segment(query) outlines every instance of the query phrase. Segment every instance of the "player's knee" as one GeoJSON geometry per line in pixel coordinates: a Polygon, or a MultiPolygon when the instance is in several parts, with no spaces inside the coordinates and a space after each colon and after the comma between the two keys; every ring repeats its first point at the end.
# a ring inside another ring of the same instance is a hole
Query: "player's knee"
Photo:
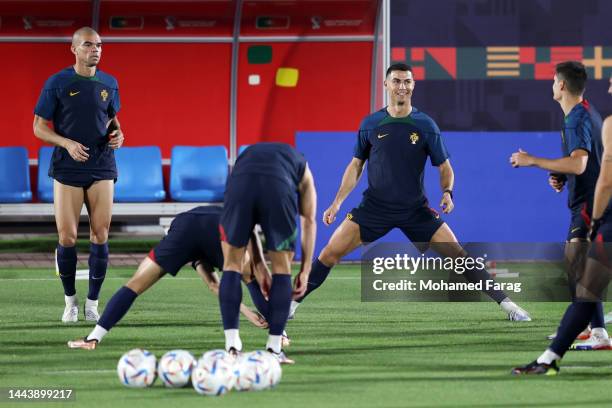
{"type": "Polygon", "coordinates": [[[58,232],[59,238],[59,244],[64,247],[72,247],[76,245],[77,235],[76,230],[72,231],[61,230],[58,232]]]}
{"type": "Polygon", "coordinates": [[[97,227],[99,228],[92,229],[90,235],[90,241],[96,244],[104,244],[108,239],[109,230],[108,227],[97,227]]]}
{"type": "Polygon", "coordinates": [[[338,263],[339,263],[343,255],[343,254],[332,246],[328,244],[322,251],[319,256],[319,260],[325,265],[329,267],[332,267],[338,263]]]}

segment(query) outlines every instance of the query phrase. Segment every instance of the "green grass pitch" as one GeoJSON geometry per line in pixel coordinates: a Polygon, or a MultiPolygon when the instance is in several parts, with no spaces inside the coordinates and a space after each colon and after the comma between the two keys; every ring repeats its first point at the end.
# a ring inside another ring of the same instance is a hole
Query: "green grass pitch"
{"type": "MultiPolygon", "coordinates": [[[[524,303],[535,321],[527,323],[509,322],[494,302],[470,303],[361,303],[359,266],[338,266],[324,286],[306,300],[286,329],[294,341],[287,354],[298,362],[295,366],[284,367],[281,383],[273,391],[232,393],[219,398],[198,396],[192,389],[165,389],[158,379],[152,388],[139,390],[123,388],[115,372],[118,356],[132,348],[145,347],[159,356],[170,349],[185,348],[197,356],[207,350],[224,346],[217,301],[192,270],[185,268],[176,278],[166,277],[136,301],[131,310],[95,351],[69,350],[65,341],[86,335],[93,325],[85,322],[64,326],[60,321],[63,304],[61,286],[53,271],[36,269],[5,269],[0,271],[0,388],[15,387],[41,388],[56,387],[73,388],[77,401],[49,406],[126,407],[323,407],[438,407],[609,406],[612,402],[612,352],[569,352],[562,363],[561,375],[555,377],[517,378],[509,374],[511,366],[528,363],[540,354],[548,343],[544,336],[555,330],[565,305],[560,303],[524,303]]],[[[133,269],[113,269],[108,272],[101,296],[101,312],[108,298],[131,276],[133,269]]],[[[241,319],[241,333],[245,350],[263,348],[267,333],[241,319]]],[[[87,281],[77,281],[81,305],[86,294],[87,281]]],[[[248,292],[243,288],[243,297],[248,304],[248,292]]],[[[13,405],[0,400],[0,407],[13,405]]],[[[13,406],[43,405],[18,403],[13,406]]]]}

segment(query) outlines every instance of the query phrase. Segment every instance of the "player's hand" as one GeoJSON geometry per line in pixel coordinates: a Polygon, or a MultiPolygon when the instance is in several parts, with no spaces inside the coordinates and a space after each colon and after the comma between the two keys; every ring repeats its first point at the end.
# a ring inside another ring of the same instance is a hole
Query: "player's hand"
{"type": "Polygon", "coordinates": [[[67,146],[65,147],[72,159],[78,162],[85,162],[89,158],[89,154],[87,152],[89,148],[73,140],[68,140],[67,146]]]}
{"type": "Polygon", "coordinates": [[[268,323],[263,316],[259,314],[259,313],[248,308],[246,308],[243,312],[244,316],[255,326],[259,328],[265,329],[268,328],[268,323]]]}
{"type": "Polygon", "coordinates": [[[599,229],[602,224],[602,219],[600,218],[598,219],[592,219],[591,222],[589,231],[588,238],[590,242],[594,242],[596,240],[598,232],[599,229]]]}
{"type": "Polygon", "coordinates": [[[265,299],[269,299],[269,293],[272,281],[272,279],[270,275],[266,269],[265,273],[260,274],[256,274],[256,276],[255,277],[259,285],[261,292],[265,299]]]}
{"type": "Polygon", "coordinates": [[[309,272],[301,271],[296,276],[294,280],[294,284],[293,297],[294,300],[301,298],[305,294],[307,287],[308,282],[309,272]]]}
{"type": "Polygon", "coordinates": [[[329,225],[335,221],[336,220],[336,216],[339,210],[339,206],[332,204],[329,208],[324,211],[323,218],[323,222],[325,225],[329,225]]]}
{"type": "Polygon", "coordinates": [[[510,158],[510,162],[513,167],[526,167],[534,165],[534,158],[525,151],[519,148],[519,151],[512,154],[510,158]]]}
{"type": "Polygon", "coordinates": [[[115,150],[120,148],[124,142],[124,138],[123,133],[121,129],[114,129],[109,135],[110,140],[108,144],[111,148],[115,150]]]}
{"type": "Polygon", "coordinates": [[[561,174],[554,173],[550,173],[548,181],[550,186],[558,193],[562,192],[563,189],[567,179],[565,175],[561,174]]]}
{"type": "Polygon", "coordinates": [[[454,207],[454,204],[451,196],[449,192],[444,192],[440,203],[440,208],[442,208],[443,213],[448,214],[453,211],[454,207]]]}

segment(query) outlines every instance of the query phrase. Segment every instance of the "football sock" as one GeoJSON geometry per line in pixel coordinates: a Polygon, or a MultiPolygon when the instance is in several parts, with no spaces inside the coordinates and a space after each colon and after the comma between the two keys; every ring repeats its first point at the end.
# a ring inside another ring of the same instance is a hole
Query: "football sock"
{"type": "Polygon", "coordinates": [[[230,351],[231,348],[233,348],[237,351],[242,351],[242,343],[240,338],[238,329],[224,329],[225,341],[225,347],[226,351],[230,351]]]}
{"type": "Polygon", "coordinates": [[[275,353],[277,354],[281,352],[281,336],[277,335],[273,335],[269,334],[268,339],[266,346],[266,350],[270,349],[275,353]]]}
{"type": "Polygon", "coordinates": [[[254,279],[246,285],[248,290],[249,290],[250,296],[255,306],[261,315],[268,321],[268,317],[269,307],[268,302],[265,298],[262,293],[259,285],[257,281],[254,279]]]}
{"type": "Polygon", "coordinates": [[[298,303],[302,301],[307,296],[312,292],[322,285],[330,273],[331,267],[329,267],[324,264],[317,258],[313,263],[308,280],[307,289],[304,295],[300,299],[296,299],[298,303]]]}
{"type": "Polygon", "coordinates": [[[555,338],[550,345],[549,349],[561,357],[564,355],[576,338],[587,326],[597,306],[597,302],[588,302],[576,301],[569,305],[562,319],[555,338]]]}
{"type": "Polygon", "coordinates": [[[546,349],[543,354],[539,357],[537,359],[537,363],[542,364],[552,364],[553,361],[562,359],[561,358],[561,357],[551,350],[550,349],[546,349]]]}
{"type": "Polygon", "coordinates": [[[97,300],[99,296],[100,290],[105,278],[108,262],[108,243],[100,244],[93,243],[90,243],[89,268],[89,290],[87,298],[93,300],[97,300]]]}
{"type": "Polygon", "coordinates": [[[138,294],[128,287],[127,286],[123,286],[114,294],[107,304],[102,315],[96,324],[108,331],[109,331],[119,322],[129,309],[138,295],[138,294]]]}
{"type": "Polygon", "coordinates": [[[76,273],[77,257],[76,246],[69,247],[65,247],[58,243],[57,248],[57,263],[60,277],[64,290],[65,296],[72,296],[76,294],[75,283],[76,273]]]}
{"type": "Polygon", "coordinates": [[[499,304],[508,296],[502,291],[491,288],[487,288],[486,282],[493,279],[486,269],[479,269],[475,267],[465,271],[462,276],[471,283],[477,283],[481,282],[483,292],[485,292],[488,296],[499,304]]]}
{"type": "Polygon", "coordinates": [[[65,305],[68,306],[74,306],[78,304],[78,300],[76,296],[77,295],[67,296],[65,294],[65,305]]]}
{"type": "Polygon", "coordinates": [[[294,300],[292,300],[290,305],[290,309],[289,316],[294,316],[295,313],[300,304],[301,303],[294,300]]]}
{"type": "Polygon", "coordinates": [[[591,328],[606,328],[605,323],[604,314],[603,303],[601,302],[596,302],[596,308],[590,321],[591,328]]]}
{"type": "Polygon", "coordinates": [[[291,280],[291,275],[287,274],[273,274],[272,279],[272,284],[270,289],[269,304],[269,317],[268,321],[269,325],[269,335],[281,336],[285,327],[289,313],[289,309],[291,300],[292,289],[291,280]]]}
{"type": "Polygon", "coordinates": [[[239,325],[239,320],[240,306],[242,298],[241,274],[234,271],[224,271],[221,280],[219,288],[219,300],[224,329],[238,329],[239,325]]]}
{"type": "Polygon", "coordinates": [[[96,325],[94,329],[91,332],[86,338],[86,340],[90,340],[94,339],[98,341],[99,342],[101,342],[103,338],[108,332],[109,331],[99,325],[96,325]]]}

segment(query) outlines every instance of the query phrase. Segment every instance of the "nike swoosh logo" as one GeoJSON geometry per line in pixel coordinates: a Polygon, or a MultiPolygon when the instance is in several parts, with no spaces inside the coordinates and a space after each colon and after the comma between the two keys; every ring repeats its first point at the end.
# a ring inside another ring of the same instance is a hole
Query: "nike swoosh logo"
{"type": "Polygon", "coordinates": [[[571,233],[573,233],[581,229],[581,227],[576,227],[578,228],[573,228],[571,231],[571,233]]]}
{"type": "Polygon", "coordinates": [[[72,92],[71,90],[69,93],[70,96],[74,96],[80,93],[80,91],[72,92]]]}
{"type": "Polygon", "coordinates": [[[378,139],[381,139],[389,135],[387,134],[382,134],[384,135],[379,134],[377,135],[378,139]]]}

